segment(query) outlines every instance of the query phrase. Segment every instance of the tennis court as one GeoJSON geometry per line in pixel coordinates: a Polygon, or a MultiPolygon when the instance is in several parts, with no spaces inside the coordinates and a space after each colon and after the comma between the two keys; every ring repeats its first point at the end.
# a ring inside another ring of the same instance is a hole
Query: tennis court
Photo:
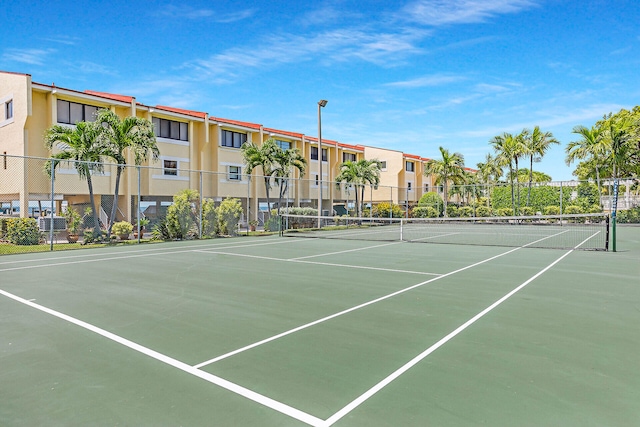
{"type": "Polygon", "coordinates": [[[286,426],[444,426],[637,425],[640,419],[640,333],[640,227],[618,227],[617,252],[589,251],[449,244],[431,245],[392,241],[246,237],[7,256],[0,258],[0,418],[2,425],[199,426],[205,425],[286,426]]]}

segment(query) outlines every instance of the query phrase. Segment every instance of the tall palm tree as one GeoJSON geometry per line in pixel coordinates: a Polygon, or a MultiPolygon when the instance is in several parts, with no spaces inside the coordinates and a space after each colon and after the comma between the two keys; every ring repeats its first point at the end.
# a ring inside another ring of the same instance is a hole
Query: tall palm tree
{"type": "Polygon", "coordinates": [[[497,158],[490,153],[487,153],[484,162],[477,163],[478,170],[476,174],[476,178],[483,187],[484,195],[487,199],[487,203],[489,203],[489,195],[491,186],[499,181],[503,173],[502,167],[500,165],[497,158]]]}
{"type": "Polygon", "coordinates": [[[282,200],[288,190],[289,180],[294,169],[299,171],[300,177],[304,176],[306,170],[307,162],[301,153],[299,149],[295,148],[284,150],[279,147],[274,151],[274,164],[273,173],[276,182],[279,186],[279,191],[278,208],[280,211],[282,204],[282,200]]]}
{"type": "MultiPolygon", "coordinates": [[[[502,166],[508,166],[509,170],[509,176],[511,188],[511,194],[513,214],[516,215],[516,201],[514,189],[514,178],[515,176],[517,186],[519,187],[518,175],[518,160],[523,154],[523,133],[516,136],[506,132],[501,135],[496,136],[490,140],[490,143],[493,147],[497,155],[498,163],[502,166]]],[[[519,188],[518,189],[518,207],[519,205],[519,188]]]]}
{"type": "Polygon", "coordinates": [[[103,171],[104,148],[97,143],[99,133],[96,124],[91,122],[79,122],[73,128],[57,125],[52,126],[45,132],[44,139],[45,146],[51,150],[55,148],[60,151],[49,156],[54,160],[49,160],[45,165],[45,170],[50,177],[55,168],[59,166],[61,161],[71,161],[80,178],[87,181],[94,228],[99,230],[98,212],[95,205],[92,173],[103,171]]]}
{"type": "Polygon", "coordinates": [[[263,171],[262,175],[264,180],[267,202],[267,208],[270,215],[271,211],[270,194],[272,176],[275,172],[276,162],[276,154],[280,149],[275,140],[270,138],[260,145],[250,142],[245,142],[241,147],[241,151],[248,174],[251,174],[257,167],[261,167],[263,171]]]}
{"type": "Polygon", "coordinates": [[[95,122],[100,132],[99,138],[100,142],[105,148],[105,154],[116,163],[116,176],[113,203],[109,220],[107,235],[109,237],[116,216],[120,181],[122,173],[126,167],[126,152],[133,152],[135,165],[139,165],[148,160],[150,155],[155,162],[159,158],[159,153],[152,123],[148,120],[131,116],[122,119],[109,109],[103,109],[98,112],[95,122]]]}
{"type": "Polygon", "coordinates": [[[580,135],[581,139],[577,141],[570,141],[565,149],[566,155],[566,164],[568,166],[577,159],[591,161],[593,161],[595,169],[598,192],[600,199],[601,195],[600,170],[602,166],[601,164],[606,156],[607,149],[606,142],[603,140],[601,130],[596,127],[587,128],[581,125],[573,128],[572,133],[580,135]]]}
{"type": "Polygon", "coordinates": [[[347,161],[341,164],[339,174],[336,178],[336,185],[338,186],[343,182],[355,187],[356,216],[361,218],[362,214],[364,201],[364,194],[366,185],[372,185],[376,188],[380,181],[380,176],[381,164],[379,160],[375,159],[370,160],[362,159],[355,162],[351,161],[347,161]]]}
{"type": "Polygon", "coordinates": [[[526,132],[523,140],[524,142],[524,150],[529,157],[530,162],[529,175],[527,199],[527,206],[529,206],[530,202],[531,189],[533,180],[533,166],[534,160],[539,161],[547,152],[552,144],[559,144],[560,142],[555,138],[551,132],[542,132],[538,126],[535,126],[532,132],[526,132]]]}
{"type": "Polygon", "coordinates": [[[439,148],[441,155],[441,160],[429,159],[425,164],[425,176],[433,175],[435,178],[435,183],[443,186],[444,200],[444,215],[447,216],[448,188],[448,184],[451,180],[453,183],[464,176],[464,158],[462,154],[458,153],[451,153],[446,149],[441,146],[439,148]]]}

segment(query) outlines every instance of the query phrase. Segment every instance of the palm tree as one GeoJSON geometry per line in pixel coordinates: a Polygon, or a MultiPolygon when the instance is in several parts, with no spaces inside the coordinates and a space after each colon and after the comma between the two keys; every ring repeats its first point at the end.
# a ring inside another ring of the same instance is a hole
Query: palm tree
{"type": "MultiPolygon", "coordinates": [[[[516,215],[516,204],[513,179],[516,178],[516,184],[519,187],[518,174],[518,160],[522,155],[524,150],[523,145],[524,132],[516,136],[506,132],[491,139],[490,143],[493,147],[497,155],[498,164],[502,166],[508,166],[509,170],[509,176],[511,187],[511,191],[512,207],[514,215],[516,215]]],[[[518,189],[518,207],[519,205],[519,188],[518,189]]]]}
{"type": "Polygon", "coordinates": [[[55,148],[61,151],[50,156],[53,160],[49,160],[45,166],[45,170],[50,177],[61,161],[71,161],[80,178],[87,181],[93,220],[93,227],[99,230],[99,220],[95,204],[92,177],[92,172],[103,172],[103,159],[105,155],[103,147],[97,143],[99,132],[95,123],[89,122],[78,122],[73,128],[57,125],[52,126],[45,132],[44,139],[45,146],[51,150],[55,148]]]}
{"type": "Polygon", "coordinates": [[[602,139],[601,129],[594,127],[588,128],[581,125],[573,128],[572,133],[580,135],[581,139],[577,141],[570,141],[565,149],[567,155],[565,161],[568,166],[577,159],[591,161],[593,161],[595,169],[599,197],[601,197],[600,170],[601,163],[604,159],[607,151],[606,143],[602,139]]]}
{"type": "Polygon", "coordinates": [[[464,158],[462,154],[458,153],[451,153],[446,149],[442,147],[438,147],[442,156],[441,160],[429,159],[425,164],[425,170],[424,174],[427,176],[431,175],[435,175],[435,183],[443,185],[444,201],[444,216],[447,216],[448,186],[448,181],[454,181],[454,182],[463,177],[464,173],[464,158]]]}
{"type": "Polygon", "coordinates": [[[343,182],[349,185],[353,185],[355,189],[356,217],[361,217],[363,208],[365,186],[368,184],[377,187],[380,181],[380,174],[381,164],[379,160],[375,159],[370,160],[362,159],[355,162],[351,161],[347,161],[341,164],[339,174],[336,178],[336,185],[339,186],[343,182]]]}
{"type": "Polygon", "coordinates": [[[120,181],[122,173],[126,166],[126,152],[133,152],[135,165],[139,165],[148,160],[150,154],[155,162],[159,157],[159,153],[152,123],[148,120],[131,116],[121,119],[112,111],[107,109],[103,109],[98,112],[95,122],[100,132],[99,138],[100,142],[105,148],[105,154],[117,164],[114,197],[107,233],[109,237],[116,216],[120,181]]]}
{"type": "Polygon", "coordinates": [[[555,138],[551,132],[542,132],[538,126],[534,126],[533,132],[523,132],[524,136],[524,146],[526,154],[529,156],[530,162],[528,187],[527,200],[527,206],[529,206],[533,176],[533,166],[534,160],[539,161],[546,154],[549,149],[551,144],[559,144],[560,142],[555,138]]]}
{"type": "Polygon", "coordinates": [[[477,163],[478,172],[476,173],[476,177],[484,189],[484,196],[487,197],[487,204],[489,201],[490,187],[494,184],[499,181],[503,173],[502,167],[500,165],[497,158],[492,155],[493,154],[487,153],[485,159],[486,161],[477,163]]]}
{"type": "Polygon", "coordinates": [[[259,165],[262,169],[267,201],[267,211],[271,213],[270,193],[271,185],[271,178],[275,172],[276,156],[277,151],[281,150],[278,146],[275,140],[270,138],[259,146],[251,142],[245,142],[241,147],[241,151],[248,174],[251,174],[259,165]]]}
{"type": "Polygon", "coordinates": [[[289,181],[293,169],[297,169],[299,171],[300,177],[303,177],[306,170],[307,162],[298,148],[291,148],[283,151],[280,147],[276,147],[279,149],[274,151],[274,161],[273,174],[276,182],[280,187],[278,203],[278,208],[280,211],[282,204],[282,200],[286,193],[289,185],[289,181]]]}

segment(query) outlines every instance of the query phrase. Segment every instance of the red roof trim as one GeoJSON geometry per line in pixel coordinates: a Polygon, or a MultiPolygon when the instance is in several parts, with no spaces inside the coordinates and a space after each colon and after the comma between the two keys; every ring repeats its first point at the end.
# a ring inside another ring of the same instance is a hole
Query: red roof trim
{"type": "Polygon", "coordinates": [[[134,97],[123,95],[113,94],[109,93],[90,90],[85,90],[84,93],[97,96],[118,101],[130,103],[133,101],[134,97]]]}
{"type": "Polygon", "coordinates": [[[208,113],[191,110],[182,109],[173,107],[156,105],[158,106],[154,107],[159,110],[163,110],[181,114],[200,118],[204,119],[208,113]]]}
{"type": "Polygon", "coordinates": [[[297,138],[301,138],[305,135],[304,134],[288,131],[281,130],[270,128],[264,128],[264,131],[268,133],[281,134],[279,135],[289,136],[297,138]]]}
{"type": "Polygon", "coordinates": [[[364,152],[364,146],[358,145],[353,145],[341,143],[338,143],[338,146],[342,148],[351,150],[356,151],[364,152]]]}
{"type": "Polygon", "coordinates": [[[259,130],[261,126],[262,125],[253,123],[234,120],[222,118],[214,117],[210,117],[211,120],[223,123],[225,123],[239,126],[246,127],[259,130]]]}
{"type": "Polygon", "coordinates": [[[403,157],[408,158],[416,159],[417,160],[421,160],[421,156],[410,154],[403,153],[403,157]]]}

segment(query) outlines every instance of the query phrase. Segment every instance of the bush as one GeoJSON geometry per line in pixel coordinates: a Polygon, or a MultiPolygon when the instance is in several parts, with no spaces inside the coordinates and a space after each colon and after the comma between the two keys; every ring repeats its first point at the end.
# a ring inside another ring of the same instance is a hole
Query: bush
{"type": "Polygon", "coordinates": [[[7,232],[7,225],[10,218],[0,218],[0,239],[3,239],[7,232]]]}
{"type": "Polygon", "coordinates": [[[476,209],[476,217],[489,217],[492,215],[492,211],[490,207],[484,206],[478,206],[476,209]]]}
{"type": "Polygon", "coordinates": [[[422,195],[418,203],[418,207],[432,207],[437,210],[440,216],[443,212],[444,208],[443,199],[438,193],[434,192],[427,192],[422,195]]]}
{"type": "Polygon", "coordinates": [[[433,218],[438,217],[438,212],[435,207],[430,206],[420,207],[421,206],[413,208],[412,213],[412,217],[417,218],[433,218]]]}
{"type": "Polygon", "coordinates": [[[33,218],[9,218],[6,222],[7,231],[6,232],[6,237],[9,242],[18,245],[35,245],[39,244],[40,238],[40,232],[36,220],[33,218]]]}
{"type": "Polygon", "coordinates": [[[536,212],[535,211],[533,207],[527,206],[525,206],[520,208],[520,215],[525,216],[534,216],[536,212]]]}
{"type": "Polygon", "coordinates": [[[496,215],[499,216],[511,216],[513,215],[513,211],[512,208],[500,208],[496,210],[496,215]]]}
{"type": "Polygon", "coordinates": [[[133,229],[133,225],[130,223],[126,221],[121,221],[113,224],[111,231],[112,235],[119,235],[117,236],[125,235],[127,236],[132,233],[133,229]]]}
{"type": "Polygon", "coordinates": [[[447,216],[450,217],[458,217],[459,215],[457,206],[453,204],[448,204],[447,207],[447,216]]]}
{"type": "MultiPolygon", "coordinates": [[[[532,187],[529,206],[533,208],[535,212],[542,212],[546,206],[556,205],[560,206],[560,187],[543,185],[538,187],[532,187]]],[[[492,208],[496,211],[500,208],[512,208],[511,199],[511,187],[509,185],[502,187],[496,187],[492,189],[491,198],[492,208]]],[[[571,204],[571,190],[563,187],[562,194],[563,205],[567,205],[571,204]]],[[[521,187],[520,206],[526,204],[527,191],[526,187],[521,187]]]]}
{"type": "Polygon", "coordinates": [[[560,208],[559,206],[551,205],[553,206],[548,206],[544,207],[542,212],[543,212],[544,215],[558,215],[562,212],[560,212],[560,208]]]}
{"type": "Polygon", "coordinates": [[[202,209],[202,236],[208,238],[215,237],[217,232],[218,220],[218,212],[212,199],[204,199],[202,209]]]}
{"type": "Polygon", "coordinates": [[[372,217],[382,218],[386,218],[390,217],[390,213],[393,218],[400,218],[404,217],[404,212],[400,206],[396,204],[391,205],[389,202],[383,202],[373,207],[372,217]]]}
{"type": "Polygon", "coordinates": [[[574,205],[570,205],[565,208],[565,213],[568,214],[581,214],[585,212],[581,206],[574,205]]]}
{"type": "Polygon", "coordinates": [[[166,226],[172,238],[179,239],[190,237],[198,236],[196,219],[199,217],[199,193],[195,190],[186,189],[173,196],[173,204],[168,207],[166,219],[167,219],[166,226]]]}
{"type": "Polygon", "coordinates": [[[640,223],[640,207],[636,207],[631,209],[625,210],[621,210],[616,213],[616,219],[617,223],[640,223]]]}
{"type": "Polygon", "coordinates": [[[457,212],[459,217],[472,217],[474,213],[474,209],[470,206],[465,206],[458,208],[457,212]]]}
{"type": "Polygon", "coordinates": [[[231,235],[235,235],[240,217],[243,211],[240,200],[236,198],[227,198],[221,202],[220,206],[217,208],[218,226],[218,231],[220,234],[231,235]]]}

